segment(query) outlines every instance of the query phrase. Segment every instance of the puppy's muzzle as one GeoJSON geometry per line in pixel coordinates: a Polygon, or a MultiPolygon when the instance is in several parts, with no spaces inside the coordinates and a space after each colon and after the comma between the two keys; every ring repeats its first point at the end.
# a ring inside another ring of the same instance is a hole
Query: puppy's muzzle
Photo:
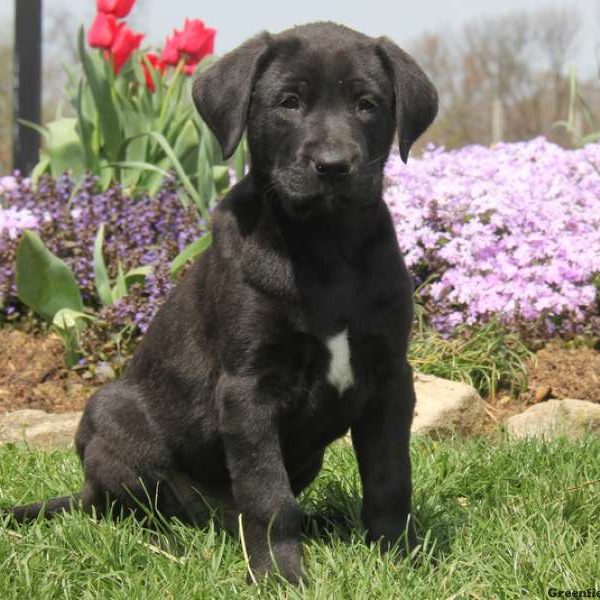
{"type": "Polygon", "coordinates": [[[325,180],[330,179],[335,180],[350,175],[355,172],[360,162],[360,153],[359,149],[352,146],[340,147],[335,148],[327,147],[317,148],[308,154],[307,157],[312,168],[320,180],[325,180]]]}

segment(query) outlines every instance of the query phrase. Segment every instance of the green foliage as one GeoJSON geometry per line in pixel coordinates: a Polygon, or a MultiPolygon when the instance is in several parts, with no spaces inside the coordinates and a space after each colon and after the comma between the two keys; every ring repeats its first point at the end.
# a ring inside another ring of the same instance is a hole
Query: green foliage
{"type": "Polygon", "coordinates": [[[185,247],[171,263],[170,268],[171,275],[175,278],[181,270],[188,262],[197,258],[212,244],[212,234],[208,232],[185,247]]]}
{"type": "Polygon", "coordinates": [[[65,351],[65,362],[68,367],[73,367],[77,363],[79,356],[79,336],[87,321],[92,321],[96,318],[86,313],[73,310],[69,308],[62,308],[54,316],[52,323],[54,331],[58,334],[62,341],[65,351]]]}
{"type": "Polygon", "coordinates": [[[16,279],[18,298],[47,321],[51,322],[57,312],[63,308],[67,308],[79,312],[84,311],[81,296],[74,274],[66,264],[47,249],[37,234],[28,230],[24,230],[17,250],[16,267],[16,279]]]}
{"type": "MultiPolygon", "coordinates": [[[[71,71],[66,93],[76,114],[75,118],[59,118],[43,127],[27,122],[42,134],[45,140],[45,148],[34,174],[36,180],[43,173],[48,172],[57,175],[68,169],[77,178],[87,171],[99,176],[102,189],[106,189],[113,182],[120,182],[129,193],[156,193],[170,170],[175,170],[188,199],[192,201],[204,218],[208,218],[208,209],[229,185],[229,173],[215,138],[198,116],[191,101],[191,78],[183,72],[183,63],[176,69],[162,75],[157,70],[149,68],[155,87],[154,92],[147,85],[141,62],[141,53],[136,51],[117,76],[100,51],[90,50],[86,47],[84,32],[82,28],[77,42],[81,66],[81,77],[71,71]]],[[[242,143],[230,162],[238,175],[242,175],[247,157],[246,147],[242,143]]],[[[206,68],[214,59],[208,56],[198,66],[197,71],[206,68]]]]}
{"type": "MultiPolygon", "coordinates": [[[[81,294],[74,275],[70,268],[47,248],[36,233],[25,230],[17,250],[16,273],[17,288],[19,299],[49,323],[62,339],[65,348],[67,365],[73,366],[78,358],[79,336],[86,324],[96,318],[84,310],[81,294]]],[[[125,272],[119,262],[116,277],[111,281],[103,254],[105,226],[101,223],[94,242],[93,262],[95,285],[99,303],[105,306],[110,306],[127,295],[132,285],[143,282],[152,271],[152,266],[140,266],[125,272]]],[[[208,232],[184,248],[170,264],[170,273],[175,280],[181,271],[189,261],[194,260],[210,246],[213,236],[208,232]]]]}
{"type": "Polygon", "coordinates": [[[150,266],[143,266],[132,269],[125,274],[120,263],[118,265],[118,271],[115,281],[111,284],[107,268],[105,263],[103,254],[104,232],[104,224],[101,224],[99,228],[95,239],[93,260],[94,266],[95,285],[99,300],[103,305],[108,306],[113,304],[122,298],[126,296],[131,286],[136,283],[140,283],[151,273],[152,269],[150,266]]]}
{"type": "Polygon", "coordinates": [[[466,383],[474,387],[484,396],[494,396],[499,388],[507,389],[516,394],[527,389],[527,362],[533,355],[517,334],[506,331],[496,319],[486,324],[460,330],[451,338],[445,338],[432,328],[426,324],[421,307],[416,305],[417,319],[409,350],[409,358],[415,370],[428,374],[466,383]]]}
{"type": "MultiPolygon", "coordinates": [[[[397,561],[365,543],[360,518],[360,482],[352,449],[344,439],[329,448],[321,474],[301,498],[301,505],[307,510],[347,514],[349,527],[337,526],[331,534],[309,535],[303,539],[306,582],[297,588],[272,577],[257,588],[246,584],[247,570],[239,540],[210,524],[200,530],[173,522],[167,535],[147,531],[129,518],[117,523],[95,519],[79,513],[19,527],[0,524],[0,597],[9,600],[27,598],[207,598],[218,600],[265,598],[287,599],[504,598],[546,598],[548,589],[586,589],[593,586],[600,564],[597,541],[600,537],[599,485],[600,438],[592,435],[577,442],[562,440],[552,442],[467,439],[433,440],[413,437],[414,513],[423,543],[422,553],[413,561],[397,561]]],[[[10,445],[0,448],[0,505],[4,507],[76,491],[81,487],[81,467],[74,452],[41,452],[10,445]]]]}
{"type": "Polygon", "coordinates": [[[569,104],[567,120],[555,122],[554,127],[563,127],[571,136],[573,146],[578,147],[582,147],[589,143],[593,143],[600,140],[600,124],[593,112],[578,88],[576,68],[572,67],[569,76],[569,104]],[[586,134],[580,132],[576,123],[577,107],[585,120],[585,129],[589,132],[586,134]]]}
{"type": "Polygon", "coordinates": [[[31,231],[24,230],[17,250],[16,267],[16,277],[17,291],[19,299],[47,321],[59,335],[65,347],[65,360],[68,366],[73,366],[77,359],[77,338],[86,320],[94,318],[85,313],[79,288],[74,275],[70,268],[60,259],[47,249],[37,234],[31,231]]]}

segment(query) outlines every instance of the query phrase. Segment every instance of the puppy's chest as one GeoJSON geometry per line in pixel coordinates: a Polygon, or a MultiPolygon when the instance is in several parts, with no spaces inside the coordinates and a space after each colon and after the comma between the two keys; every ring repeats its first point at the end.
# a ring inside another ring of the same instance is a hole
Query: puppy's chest
{"type": "Polygon", "coordinates": [[[351,354],[351,348],[348,333],[348,327],[338,333],[323,340],[329,355],[326,360],[325,378],[328,383],[337,390],[338,394],[342,394],[355,383],[355,376],[352,365],[351,354]]]}
{"type": "Polygon", "coordinates": [[[356,383],[357,369],[356,361],[358,357],[354,349],[356,342],[350,323],[355,308],[353,300],[354,294],[340,286],[333,290],[329,289],[326,293],[318,293],[322,290],[313,290],[309,297],[305,294],[303,298],[302,309],[297,324],[300,330],[305,332],[316,340],[321,349],[319,353],[321,359],[320,372],[320,380],[324,380],[341,395],[356,383]]]}

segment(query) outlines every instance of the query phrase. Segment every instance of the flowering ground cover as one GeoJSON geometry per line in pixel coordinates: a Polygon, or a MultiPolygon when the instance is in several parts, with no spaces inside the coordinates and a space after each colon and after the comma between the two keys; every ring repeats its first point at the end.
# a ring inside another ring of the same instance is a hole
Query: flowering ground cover
{"type": "Polygon", "coordinates": [[[174,284],[168,274],[168,265],[180,251],[204,232],[202,221],[195,210],[184,208],[173,182],[168,183],[154,197],[144,196],[134,199],[124,194],[121,187],[117,185],[102,193],[98,191],[96,178],[90,176],[78,187],[67,175],[55,180],[44,177],[35,192],[29,179],[6,177],[0,180],[0,195],[4,207],[0,206],[0,308],[9,316],[19,309],[15,279],[15,257],[20,233],[25,227],[37,231],[48,249],[64,261],[74,273],[85,305],[92,309],[100,308],[94,277],[94,243],[100,224],[105,226],[103,252],[110,276],[115,277],[120,263],[124,271],[141,266],[152,266],[152,272],[144,281],[136,285],[127,296],[110,308],[110,320],[114,331],[133,322],[143,333],[151,318],[174,284]]]}
{"type": "Polygon", "coordinates": [[[386,168],[388,180],[386,199],[393,215],[399,241],[409,267],[422,285],[421,297],[427,303],[432,322],[438,330],[449,333],[459,324],[473,325],[497,317],[511,327],[529,326],[544,334],[586,331],[596,335],[600,332],[598,293],[600,281],[600,144],[590,144],[579,150],[566,150],[539,138],[527,142],[498,144],[492,147],[470,146],[451,152],[429,147],[421,160],[411,161],[406,169],[397,155],[391,157],[386,168]]]}
{"type": "MultiPolygon", "coordinates": [[[[598,312],[598,286],[600,278],[600,144],[591,144],[579,150],[565,150],[540,138],[529,142],[497,145],[491,148],[472,146],[450,152],[437,148],[428,149],[422,158],[404,166],[396,154],[391,157],[386,168],[387,182],[385,197],[393,215],[399,241],[415,279],[430,322],[440,331],[450,335],[458,324],[479,325],[497,317],[509,327],[528,325],[547,335],[585,330],[597,336],[600,331],[598,312]]],[[[101,194],[91,176],[78,186],[66,175],[54,180],[46,177],[35,192],[28,179],[5,177],[0,180],[0,304],[10,315],[17,307],[14,271],[14,258],[20,232],[26,228],[37,230],[47,247],[71,267],[81,288],[84,305],[99,307],[94,284],[93,242],[101,222],[106,226],[104,253],[110,275],[116,274],[118,262],[126,269],[151,265],[154,273],[115,306],[110,317],[120,326],[133,321],[142,332],[172,285],[165,267],[185,246],[204,232],[196,211],[183,208],[172,180],[156,196],[128,197],[118,185],[101,194]]]]}

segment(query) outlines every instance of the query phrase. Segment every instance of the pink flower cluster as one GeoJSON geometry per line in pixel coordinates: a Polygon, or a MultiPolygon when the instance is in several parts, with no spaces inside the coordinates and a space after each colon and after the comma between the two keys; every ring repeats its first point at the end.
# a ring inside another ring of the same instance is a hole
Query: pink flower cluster
{"type": "MultiPolygon", "coordinates": [[[[23,185],[23,181],[13,176],[4,176],[0,178],[0,238],[5,232],[10,240],[15,240],[23,229],[30,228],[36,228],[38,225],[38,219],[31,211],[26,208],[9,207],[3,207],[3,198],[8,196],[19,189],[20,186],[23,185]]],[[[24,185],[28,185],[27,181],[24,185]]]]}
{"type": "Polygon", "coordinates": [[[385,198],[393,216],[399,242],[409,267],[422,285],[421,296],[432,307],[431,320],[442,332],[450,333],[456,325],[480,322],[496,316],[509,325],[532,321],[547,333],[577,330],[598,317],[600,273],[600,144],[591,144],[579,150],[566,150],[541,138],[526,142],[498,144],[492,147],[470,146],[454,151],[429,146],[421,159],[412,161],[405,168],[397,154],[391,157],[386,167],[387,185],[385,198]]]}
{"type": "Polygon", "coordinates": [[[17,238],[21,231],[28,228],[36,228],[38,225],[38,219],[32,212],[27,209],[20,210],[15,208],[3,208],[0,205],[0,234],[5,231],[8,233],[8,237],[13,240],[17,238]]]}

